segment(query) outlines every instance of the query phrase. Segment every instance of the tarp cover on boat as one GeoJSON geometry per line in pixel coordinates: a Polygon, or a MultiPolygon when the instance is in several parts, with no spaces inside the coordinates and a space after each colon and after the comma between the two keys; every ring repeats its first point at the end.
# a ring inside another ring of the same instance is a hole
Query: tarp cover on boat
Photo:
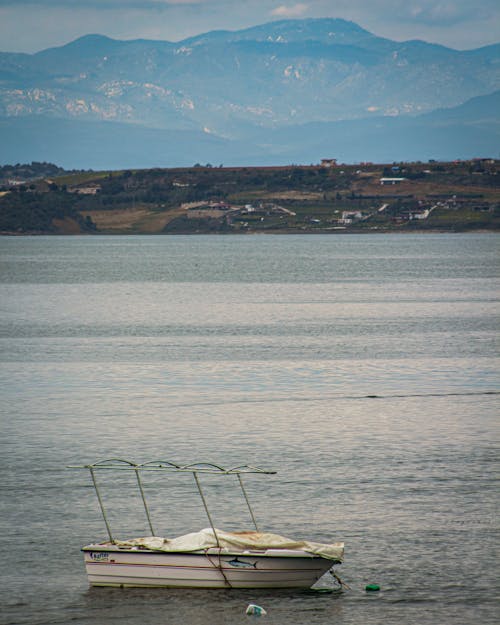
{"type": "Polygon", "coordinates": [[[298,541],[275,534],[258,532],[227,532],[216,529],[218,539],[218,543],[211,528],[206,528],[198,532],[191,533],[172,539],[157,537],[151,537],[137,538],[126,541],[115,541],[116,545],[126,547],[136,547],[165,552],[191,552],[220,547],[229,550],[266,550],[271,549],[300,550],[332,560],[341,561],[343,556],[344,543],[325,544],[306,541],[298,541]]]}

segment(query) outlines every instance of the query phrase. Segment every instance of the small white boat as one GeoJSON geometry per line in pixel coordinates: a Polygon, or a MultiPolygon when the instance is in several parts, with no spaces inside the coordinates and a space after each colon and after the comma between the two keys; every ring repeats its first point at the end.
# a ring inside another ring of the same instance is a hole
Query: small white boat
{"type": "Polygon", "coordinates": [[[183,466],[164,461],[149,462],[139,465],[125,460],[111,459],[73,468],[87,468],[90,472],[109,537],[107,541],[88,545],[82,548],[89,582],[91,586],[135,587],[237,588],[309,588],[329,570],[339,580],[332,567],[343,559],[343,543],[327,544],[292,540],[279,535],[260,532],[243,484],[242,475],[251,473],[270,474],[275,472],[248,466],[242,466],[228,469],[212,464],[195,464],[183,466]],[[155,536],[140,474],[147,471],[189,472],[193,473],[211,528],[171,539],[155,536]],[[96,478],[96,470],[131,470],[135,472],[150,530],[152,536],[121,541],[113,538],[96,478]],[[215,528],[198,477],[203,473],[237,476],[256,531],[226,532],[215,528]]]}

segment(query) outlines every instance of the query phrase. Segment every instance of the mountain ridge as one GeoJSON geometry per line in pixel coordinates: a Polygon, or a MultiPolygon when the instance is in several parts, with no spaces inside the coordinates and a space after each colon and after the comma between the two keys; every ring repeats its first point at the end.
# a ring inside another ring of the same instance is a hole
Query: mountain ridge
{"type": "MultiPolygon", "coordinates": [[[[303,20],[281,20],[237,31],[214,31],[175,42],[140,39],[121,41],[97,34],[86,35],[66,44],[31,54],[0,53],[0,113],[4,130],[10,125],[21,127],[19,120],[32,120],[33,128],[43,119],[95,123],[86,130],[97,135],[90,143],[97,144],[103,123],[129,124],[131,135],[139,136],[137,126],[165,132],[189,131],[241,145],[260,152],[254,138],[262,132],[279,137],[280,129],[314,123],[332,124],[357,120],[359,130],[381,118],[411,118],[437,110],[456,107],[473,98],[495,93],[500,87],[500,43],[464,52],[417,40],[397,42],[377,36],[352,22],[331,17],[303,20]]],[[[285,157],[286,153],[278,145],[275,152],[285,157]]],[[[335,151],[335,139],[332,135],[330,151],[335,151]]]]}

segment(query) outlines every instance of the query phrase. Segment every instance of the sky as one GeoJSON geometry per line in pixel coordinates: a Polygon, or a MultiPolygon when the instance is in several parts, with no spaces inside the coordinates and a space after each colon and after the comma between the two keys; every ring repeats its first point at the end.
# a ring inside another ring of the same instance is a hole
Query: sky
{"type": "Polygon", "coordinates": [[[33,52],[67,43],[85,34],[98,33],[117,39],[134,39],[139,38],[178,41],[190,36],[214,30],[236,30],[275,20],[294,18],[338,17],[351,20],[377,35],[400,41],[410,39],[421,39],[459,49],[469,49],[500,42],[500,2],[496,0],[217,0],[0,0],[0,50],[10,52],[33,52]]]}

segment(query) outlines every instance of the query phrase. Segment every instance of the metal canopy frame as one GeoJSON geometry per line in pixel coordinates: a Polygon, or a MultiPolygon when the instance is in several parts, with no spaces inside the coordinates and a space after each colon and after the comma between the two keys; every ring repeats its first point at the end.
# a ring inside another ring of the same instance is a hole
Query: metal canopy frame
{"type": "Polygon", "coordinates": [[[108,535],[111,543],[115,543],[96,478],[96,471],[104,470],[131,471],[135,472],[138,486],[151,534],[155,535],[140,475],[141,472],[159,471],[166,473],[192,473],[212,530],[218,546],[220,548],[218,536],[201,485],[198,474],[227,475],[236,475],[245,500],[253,523],[257,532],[260,531],[246,491],[243,484],[242,474],[258,474],[273,475],[277,472],[247,465],[241,465],[231,468],[227,468],[211,463],[196,463],[185,465],[180,465],[166,460],[155,460],[139,464],[125,459],[112,458],[105,460],[100,460],[92,464],[80,465],[71,465],[67,468],[89,470],[108,535]]]}

